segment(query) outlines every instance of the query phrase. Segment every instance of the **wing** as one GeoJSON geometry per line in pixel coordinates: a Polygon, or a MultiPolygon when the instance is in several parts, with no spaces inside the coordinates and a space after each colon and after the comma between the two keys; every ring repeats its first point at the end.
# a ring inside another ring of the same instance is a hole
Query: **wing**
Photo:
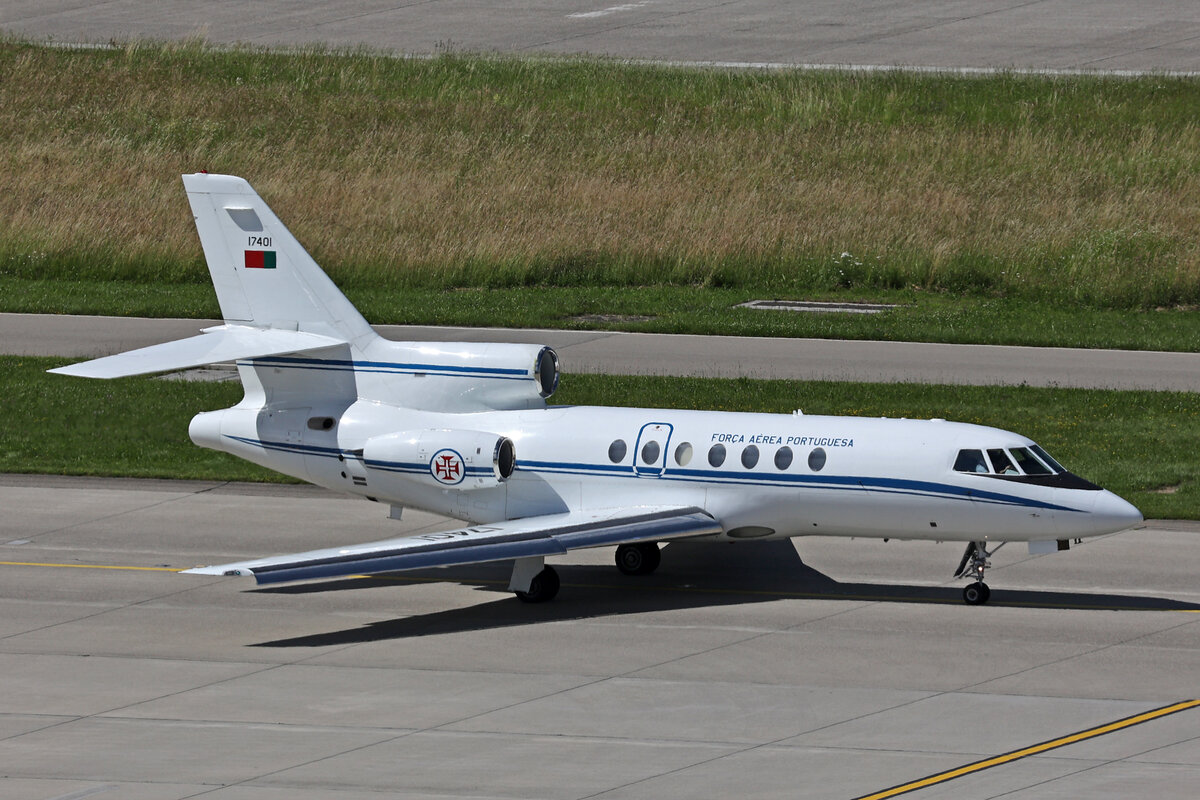
{"type": "Polygon", "coordinates": [[[644,507],[606,512],[570,513],[526,518],[340,548],[333,548],[185,570],[189,574],[220,575],[253,575],[259,584],[468,564],[527,557],[561,555],[570,550],[620,544],[721,534],[721,524],[697,507],[644,507]]]}
{"type": "Polygon", "coordinates": [[[176,370],[250,358],[304,351],[345,344],[344,340],[303,332],[232,325],[208,328],[200,335],[49,370],[51,373],[93,378],[114,378],[176,370]]]}

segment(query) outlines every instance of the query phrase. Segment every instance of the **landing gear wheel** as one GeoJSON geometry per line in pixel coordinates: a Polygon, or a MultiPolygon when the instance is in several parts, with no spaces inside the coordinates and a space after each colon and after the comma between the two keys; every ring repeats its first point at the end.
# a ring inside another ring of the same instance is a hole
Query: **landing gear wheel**
{"type": "Polygon", "coordinates": [[[661,563],[661,553],[657,544],[652,542],[644,542],[642,543],[621,545],[617,548],[615,556],[616,565],[620,572],[627,575],[647,575],[653,573],[661,563]]]}
{"type": "Polygon", "coordinates": [[[541,603],[553,599],[558,593],[560,586],[560,580],[555,570],[551,566],[546,566],[533,578],[528,591],[516,591],[516,595],[521,601],[529,603],[541,603]]]}
{"type": "Polygon", "coordinates": [[[962,595],[965,602],[971,605],[981,605],[987,603],[990,597],[990,589],[984,582],[976,582],[967,585],[964,589],[962,595]]]}

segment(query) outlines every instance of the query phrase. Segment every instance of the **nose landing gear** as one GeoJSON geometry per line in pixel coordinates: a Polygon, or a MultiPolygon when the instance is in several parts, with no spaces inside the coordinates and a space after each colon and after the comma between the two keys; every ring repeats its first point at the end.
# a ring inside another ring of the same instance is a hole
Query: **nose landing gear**
{"type": "Polygon", "coordinates": [[[964,577],[970,579],[974,578],[974,582],[965,587],[962,594],[964,602],[971,605],[981,605],[987,603],[990,597],[990,588],[983,581],[985,570],[992,565],[989,560],[990,555],[1003,546],[1003,542],[990,552],[986,550],[985,542],[970,542],[967,547],[955,573],[956,578],[964,577]]]}

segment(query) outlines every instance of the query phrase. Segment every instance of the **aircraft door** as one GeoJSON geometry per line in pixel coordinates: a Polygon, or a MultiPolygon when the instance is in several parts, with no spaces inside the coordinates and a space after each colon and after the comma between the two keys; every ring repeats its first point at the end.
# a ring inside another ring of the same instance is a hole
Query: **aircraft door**
{"type": "Polygon", "coordinates": [[[666,423],[648,423],[640,429],[635,445],[633,463],[635,475],[642,477],[659,477],[663,473],[674,427],[666,423]]]}

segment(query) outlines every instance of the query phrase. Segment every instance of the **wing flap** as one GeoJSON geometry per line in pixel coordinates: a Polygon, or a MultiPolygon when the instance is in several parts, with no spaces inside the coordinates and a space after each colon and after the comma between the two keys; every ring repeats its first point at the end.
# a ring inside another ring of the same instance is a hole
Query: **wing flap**
{"type": "Polygon", "coordinates": [[[562,555],[571,549],[719,534],[722,526],[698,507],[656,507],[605,513],[574,513],[543,516],[394,539],[344,548],[335,548],[186,570],[190,574],[221,575],[253,575],[259,584],[459,565],[537,556],[562,555]]]}
{"type": "Polygon", "coordinates": [[[233,325],[227,325],[208,329],[199,335],[49,370],[53,373],[82,377],[107,379],[164,372],[238,360],[311,350],[345,344],[344,340],[304,332],[233,325]]]}

